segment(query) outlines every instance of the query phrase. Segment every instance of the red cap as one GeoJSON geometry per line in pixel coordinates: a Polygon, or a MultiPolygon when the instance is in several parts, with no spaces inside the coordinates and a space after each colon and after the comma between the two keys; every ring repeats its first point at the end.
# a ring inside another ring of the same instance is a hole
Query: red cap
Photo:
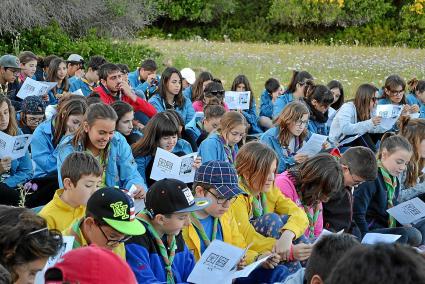
{"type": "Polygon", "coordinates": [[[105,284],[109,283],[118,284],[136,284],[137,282],[133,273],[127,263],[123,261],[120,257],[111,251],[106,249],[91,245],[91,246],[79,248],[66,253],[53,267],[48,269],[45,274],[45,283],[61,283],[66,282],[84,284],[96,284],[101,283],[105,284]]]}

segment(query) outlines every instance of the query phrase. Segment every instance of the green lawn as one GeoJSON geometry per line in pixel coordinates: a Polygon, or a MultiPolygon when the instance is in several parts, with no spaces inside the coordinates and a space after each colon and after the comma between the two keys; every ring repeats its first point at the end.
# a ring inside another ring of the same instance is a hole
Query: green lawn
{"type": "Polygon", "coordinates": [[[257,100],[264,87],[265,82],[269,77],[274,77],[281,81],[282,85],[286,86],[290,79],[293,70],[308,70],[315,78],[317,83],[325,84],[334,78],[341,81],[348,97],[352,97],[358,85],[367,82],[371,82],[378,86],[382,86],[383,82],[388,75],[396,73],[408,80],[413,77],[425,79],[425,50],[421,49],[338,46],[293,45],[273,44],[229,43],[220,42],[160,40],[156,39],[146,39],[137,41],[158,49],[164,56],[164,61],[171,60],[172,64],[179,68],[190,67],[198,72],[205,70],[209,71],[216,77],[225,82],[225,87],[229,89],[235,76],[239,74],[245,74],[253,86],[257,100]]]}

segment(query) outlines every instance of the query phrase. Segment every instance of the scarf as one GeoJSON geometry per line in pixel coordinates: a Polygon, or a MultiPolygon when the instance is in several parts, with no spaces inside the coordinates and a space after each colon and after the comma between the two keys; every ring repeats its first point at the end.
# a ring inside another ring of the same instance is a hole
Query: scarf
{"type": "Polygon", "coordinates": [[[315,213],[311,214],[308,206],[304,205],[303,206],[304,210],[308,218],[309,224],[308,230],[309,237],[310,239],[314,239],[315,235],[314,234],[314,229],[321,211],[321,210],[317,208],[320,206],[316,205],[315,206],[313,212],[315,213]]]}
{"type": "MultiPolygon", "coordinates": [[[[393,201],[395,193],[395,190],[397,186],[397,178],[390,175],[390,173],[383,167],[382,163],[379,159],[378,162],[378,166],[381,173],[383,177],[386,188],[387,194],[387,207],[388,209],[393,207],[394,206],[393,201]]],[[[393,228],[396,227],[396,220],[390,214],[389,216],[389,221],[388,219],[389,228],[393,228]]]]}
{"type": "Polygon", "coordinates": [[[308,235],[310,239],[314,239],[315,237],[314,232],[315,226],[322,210],[319,208],[319,204],[314,205],[313,211],[313,215],[310,211],[311,207],[310,207],[303,203],[302,198],[302,193],[298,186],[297,186],[295,177],[290,173],[287,174],[290,179],[294,184],[298,196],[301,204],[307,216],[309,222],[308,231],[308,235]]]}
{"type": "Polygon", "coordinates": [[[247,192],[251,197],[252,195],[252,200],[253,214],[254,218],[257,218],[269,213],[270,213],[267,206],[266,194],[262,191],[258,196],[254,196],[245,179],[241,177],[240,181],[243,185],[248,191],[247,192]]]}
{"type": "Polygon", "coordinates": [[[231,164],[235,166],[236,154],[235,146],[229,146],[222,135],[220,134],[219,133],[219,138],[222,143],[225,153],[227,161],[231,164]]]}
{"type": "Polygon", "coordinates": [[[192,212],[191,215],[191,222],[192,224],[197,230],[201,239],[204,243],[207,248],[211,242],[212,241],[216,239],[217,232],[218,228],[218,218],[214,218],[213,229],[212,233],[211,238],[208,237],[205,231],[203,226],[194,212],[192,212]]]}
{"type": "Polygon", "coordinates": [[[98,84],[94,83],[91,85],[86,78],[82,77],[84,78],[81,78],[81,81],[85,83],[89,88],[92,92],[94,88],[98,86],[96,85],[98,84]]]}
{"type": "Polygon", "coordinates": [[[173,235],[171,236],[167,235],[167,243],[169,250],[169,255],[167,249],[155,229],[152,225],[147,217],[141,214],[137,216],[145,225],[150,233],[154,238],[157,246],[165,264],[165,268],[167,275],[167,284],[175,284],[174,276],[172,270],[172,264],[175,256],[175,252],[177,248],[175,236],[173,235]]]}

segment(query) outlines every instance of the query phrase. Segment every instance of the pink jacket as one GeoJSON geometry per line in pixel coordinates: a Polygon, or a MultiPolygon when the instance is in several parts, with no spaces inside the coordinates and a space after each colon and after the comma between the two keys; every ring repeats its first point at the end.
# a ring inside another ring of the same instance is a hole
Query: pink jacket
{"type": "MultiPolygon", "coordinates": [[[[192,105],[196,113],[197,112],[203,112],[204,104],[202,101],[198,100],[197,100],[193,102],[192,105]]],[[[223,104],[225,105],[223,105],[226,111],[229,111],[228,107],[226,103],[223,104]]]]}
{"type": "MultiPolygon", "coordinates": [[[[285,196],[289,198],[299,206],[299,207],[304,209],[302,205],[293,181],[287,175],[287,171],[277,175],[275,180],[275,184],[285,196]]],[[[323,213],[322,202],[319,205],[320,212],[316,223],[314,228],[314,232],[315,238],[319,236],[323,229],[323,213]]],[[[309,230],[308,227],[304,235],[309,239],[309,230]]],[[[310,214],[314,214],[313,208],[309,207],[310,214]]]]}

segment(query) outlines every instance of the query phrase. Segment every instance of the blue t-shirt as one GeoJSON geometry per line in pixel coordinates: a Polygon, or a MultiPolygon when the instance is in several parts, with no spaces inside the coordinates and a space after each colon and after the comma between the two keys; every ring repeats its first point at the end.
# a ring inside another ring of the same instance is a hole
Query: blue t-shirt
{"type": "MultiPolygon", "coordinates": [[[[203,227],[205,232],[207,236],[211,239],[212,233],[213,232],[214,218],[211,216],[206,217],[208,218],[203,219],[199,219],[200,222],[203,227]]],[[[223,238],[222,229],[219,221],[218,223],[217,230],[216,239],[219,240],[223,241],[223,238]]],[[[202,239],[203,238],[200,238],[201,242],[201,254],[204,252],[207,247],[206,246],[202,239]]],[[[196,231],[200,237],[200,235],[198,231],[195,226],[196,231]]]]}

